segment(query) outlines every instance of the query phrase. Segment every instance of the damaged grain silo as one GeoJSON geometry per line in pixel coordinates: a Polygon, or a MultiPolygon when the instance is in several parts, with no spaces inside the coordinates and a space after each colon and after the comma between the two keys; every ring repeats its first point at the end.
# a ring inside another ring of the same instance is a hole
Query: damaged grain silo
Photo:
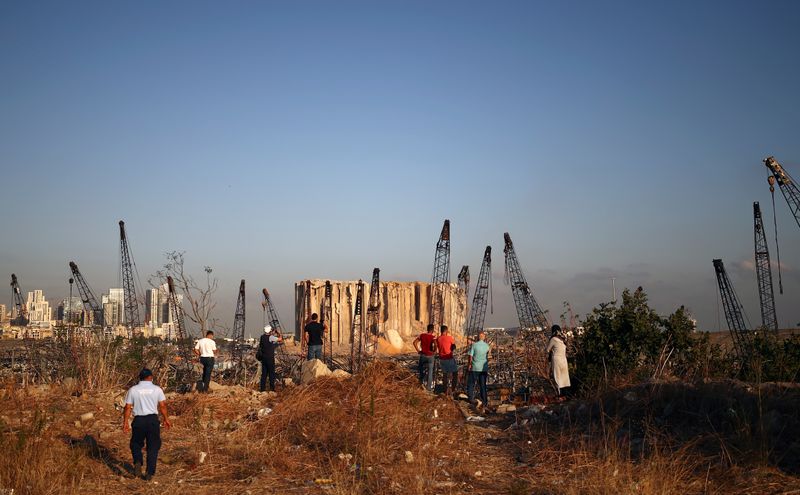
{"type": "MultiPolygon", "coordinates": [[[[430,283],[421,282],[409,282],[381,281],[379,295],[380,308],[379,313],[380,332],[384,335],[394,329],[407,343],[423,331],[429,322],[430,283]]],[[[334,345],[349,344],[354,310],[359,281],[331,281],[331,317],[328,323],[334,345]]],[[[308,316],[312,313],[319,313],[324,296],[326,280],[313,279],[295,282],[295,339],[300,337],[302,328],[308,316]]],[[[454,335],[461,335],[466,317],[466,293],[455,284],[448,284],[444,293],[444,322],[454,335]]],[[[369,282],[363,282],[365,295],[369,294],[370,286],[369,282]]]]}

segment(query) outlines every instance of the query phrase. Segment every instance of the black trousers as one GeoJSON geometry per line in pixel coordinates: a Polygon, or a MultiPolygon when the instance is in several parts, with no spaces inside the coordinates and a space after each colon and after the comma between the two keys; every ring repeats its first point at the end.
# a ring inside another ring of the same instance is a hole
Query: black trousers
{"type": "Polygon", "coordinates": [[[214,357],[201,357],[200,361],[203,366],[203,373],[202,377],[203,389],[204,392],[208,392],[208,389],[214,364],[214,357]]]}
{"type": "Polygon", "coordinates": [[[160,427],[157,413],[152,415],[135,416],[132,423],[132,433],[130,443],[130,447],[132,454],[134,463],[138,463],[143,464],[142,449],[146,442],[147,454],[146,474],[155,475],[158,453],[161,446],[160,427]]]}
{"type": "Polygon", "coordinates": [[[275,388],[276,372],[274,356],[270,358],[265,357],[261,360],[261,364],[260,391],[266,391],[267,375],[269,378],[269,382],[270,390],[274,392],[275,388]]]}

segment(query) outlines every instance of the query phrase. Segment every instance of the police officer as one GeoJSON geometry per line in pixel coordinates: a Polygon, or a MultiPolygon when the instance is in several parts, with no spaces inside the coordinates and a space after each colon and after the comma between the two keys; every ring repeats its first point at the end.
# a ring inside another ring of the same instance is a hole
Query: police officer
{"type": "Polygon", "coordinates": [[[153,376],[151,369],[143,368],[139,374],[139,383],[128,390],[125,400],[123,431],[128,432],[132,430],[130,444],[134,465],[134,473],[135,477],[141,477],[143,461],[142,449],[146,442],[147,454],[147,465],[144,480],[150,480],[155,473],[158,453],[161,446],[160,427],[158,417],[158,411],[163,417],[163,422],[165,429],[172,427],[167,414],[166,400],[163,390],[152,382],[153,376]],[[130,419],[132,412],[134,417],[131,426],[130,419]]]}

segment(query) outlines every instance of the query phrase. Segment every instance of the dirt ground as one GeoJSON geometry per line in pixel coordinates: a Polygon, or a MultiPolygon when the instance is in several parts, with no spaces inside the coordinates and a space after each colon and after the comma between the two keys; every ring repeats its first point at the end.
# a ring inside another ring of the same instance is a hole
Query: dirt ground
{"type": "Polygon", "coordinates": [[[19,388],[9,384],[0,393],[0,427],[4,459],[0,465],[0,488],[22,494],[69,493],[224,493],[228,494],[295,493],[557,494],[564,493],[800,493],[796,452],[800,435],[800,394],[794,385],[768,384],[755,388],[735,383],[693,384],[642,384],[589,400],[513,408],[509,412],[480,414],[465,402],[425,392],[409,372],[392,363],[376,363],[354,378],[322,378],[308,385],[287,387],[275,393],[262,393],[237,386],[220,386],[209,394],[169,394],[168,401],[173,428],[162,431],[163,444],[156,477],[150,482],[132,478],[128,435],[121,430],[122,389],[78,393],[73,384],[19,388]]]}

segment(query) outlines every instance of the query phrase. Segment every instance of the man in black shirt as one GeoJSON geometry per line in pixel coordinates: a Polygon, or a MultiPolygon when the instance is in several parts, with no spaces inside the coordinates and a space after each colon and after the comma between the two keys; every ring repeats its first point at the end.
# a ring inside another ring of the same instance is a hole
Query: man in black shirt
{"type": "Polygon", "coordinates": [[[307,346],[307,360],[318,359],[322,360],[323,337],[327,326],[318,322],[318,314],[314,313],[311,316],[311,321],[304,327],[304,339],[307,346]]]}
{"type": "Polygon", "coordinates": [[[273,329],[270,325],[264,326],[264,334],[260,337],[259,346],[259,351],[262,368],[260,382],[260,392],[266,391],[266,387],[267,375],[269,378],[270,391],[275,391],[275,379],[276,375],[275,364],[275,348],[283,342],[282,336],[273,331],[273,329]]]}

